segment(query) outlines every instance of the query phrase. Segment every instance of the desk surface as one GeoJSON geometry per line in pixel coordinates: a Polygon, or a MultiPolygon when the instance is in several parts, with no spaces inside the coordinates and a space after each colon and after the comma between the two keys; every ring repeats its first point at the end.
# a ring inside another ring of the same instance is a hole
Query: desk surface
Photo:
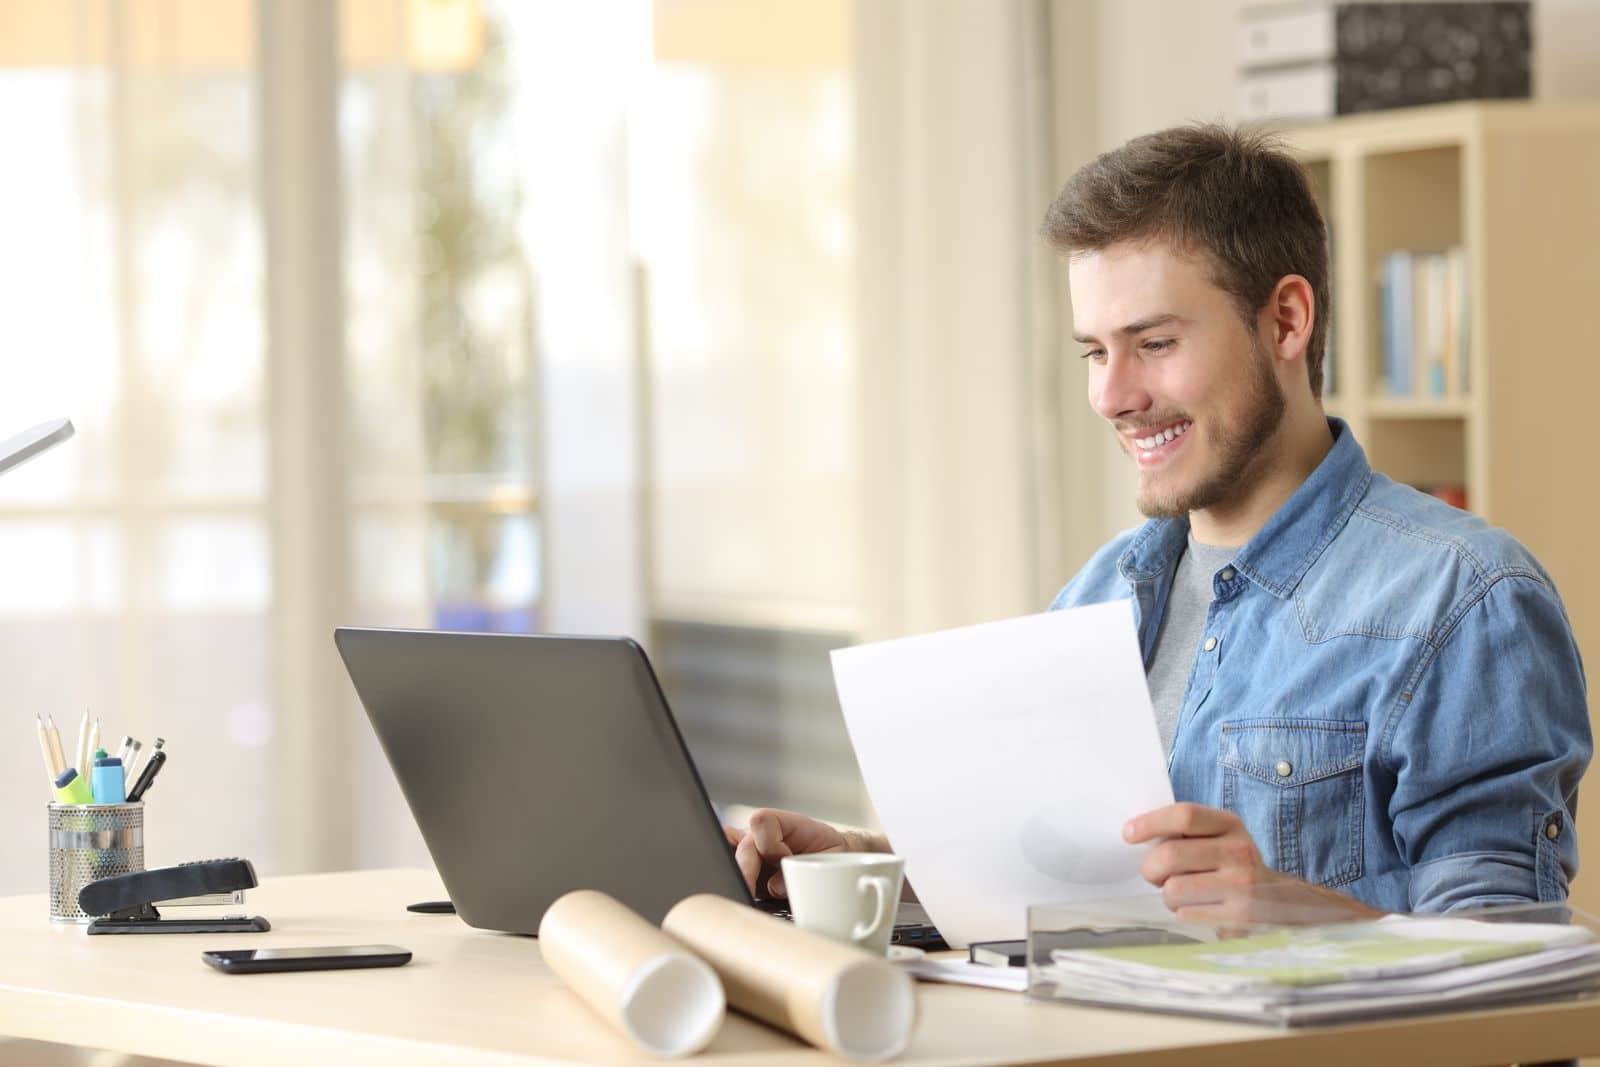
{"type": "MultiPolygon", "coordinates": [[[[80,928],[49,925],[44,895],[0,899],[0,1034],[209,1064],[278,1065],[302,1056],[306,1062],[459,1064],[466,1065],[651,1063],[594,1016],[543,966],[536,939],[473,930],[451,916],[413,915],[403,905],[445,895],[433,872],[404,870],[274,878],[248,895],[249,910],[271,919],[273,931],[258,935],[85,936],[80,928]],[[213,971],[198,959],[202,948],[394,943],[413,950],[414,962],[398,969],[229,976],[213,971]]],[[[916,1037],[899,1063],[930,1064],[1300,1064],[1413,1061],[1441,1065],[1554,1059],[1600,1052],[1600,999],[1389,1021],[1361,1026],[1283,1032],[1258,1026],[1025,1001],[1019,994],[922,983],[916,1037]]],[[[840,1062],[770,1028],[731,1012],[714,1043],[698,1058],[723,1067],[767,1067],[840,1062]]]]}

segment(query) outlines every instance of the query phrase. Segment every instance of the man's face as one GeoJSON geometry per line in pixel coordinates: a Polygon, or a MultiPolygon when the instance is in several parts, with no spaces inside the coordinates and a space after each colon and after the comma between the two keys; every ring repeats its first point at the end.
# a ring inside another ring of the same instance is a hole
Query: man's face
{"type": "Polygon", "coordinates": [[[1174,517],[1228,503],[1253,486],[1266,466],[1264,450],[1282,420],[1286,400],[1266,348],[1256,334],[1245,327],[1228,295],[1213,284],[1203,263],[1159,242],[1119,244],[1073,257],[1068,267],[1076,334],[1088,364],[1088,400],[1111,425],[1123,449],[1136,461],[1140,474],[1138,506],[1149,517],[1174,517]]]}

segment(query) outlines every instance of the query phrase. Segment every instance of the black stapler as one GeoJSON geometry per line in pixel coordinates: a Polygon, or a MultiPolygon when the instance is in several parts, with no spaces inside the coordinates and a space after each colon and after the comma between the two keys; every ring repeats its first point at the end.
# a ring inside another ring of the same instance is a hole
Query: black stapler
{"type": "Polygon", "coordinates": [[[79,908],[86,914],[100,916],[89,923],[87,934],[264,932],[271,929],[264,917],[239,916],[187,919],[162,918],[156,907],[243,904],[243,891],[259,884],[252,864],[242,857],[199,861],[105,878],[84,885],[79,894],[79,908]]]}

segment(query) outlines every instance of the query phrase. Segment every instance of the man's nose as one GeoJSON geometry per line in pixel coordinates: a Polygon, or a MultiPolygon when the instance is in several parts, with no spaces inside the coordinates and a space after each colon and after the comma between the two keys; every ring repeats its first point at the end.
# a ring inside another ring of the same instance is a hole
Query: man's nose
{"type": "Polygon", "coordinates": [[[1090,402],[1097,413],[1107,420],[1113,420],[1144,412],[1151,406],[1150,395],[1144,387],[1138,360],[1109,352],[1106,361],[1090,379],[1090,402]]]}

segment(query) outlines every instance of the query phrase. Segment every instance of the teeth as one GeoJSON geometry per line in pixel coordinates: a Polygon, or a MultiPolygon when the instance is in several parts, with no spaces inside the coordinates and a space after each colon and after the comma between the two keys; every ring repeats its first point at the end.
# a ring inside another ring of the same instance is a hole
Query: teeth
{"type": "Polygon", "coordinates": [[[1187,422],[1164,430],[1148,437],[1135,439],[1135,445],[1146,452],[1170,442],[1185,433],[1193,424],[1187,422]]]}

